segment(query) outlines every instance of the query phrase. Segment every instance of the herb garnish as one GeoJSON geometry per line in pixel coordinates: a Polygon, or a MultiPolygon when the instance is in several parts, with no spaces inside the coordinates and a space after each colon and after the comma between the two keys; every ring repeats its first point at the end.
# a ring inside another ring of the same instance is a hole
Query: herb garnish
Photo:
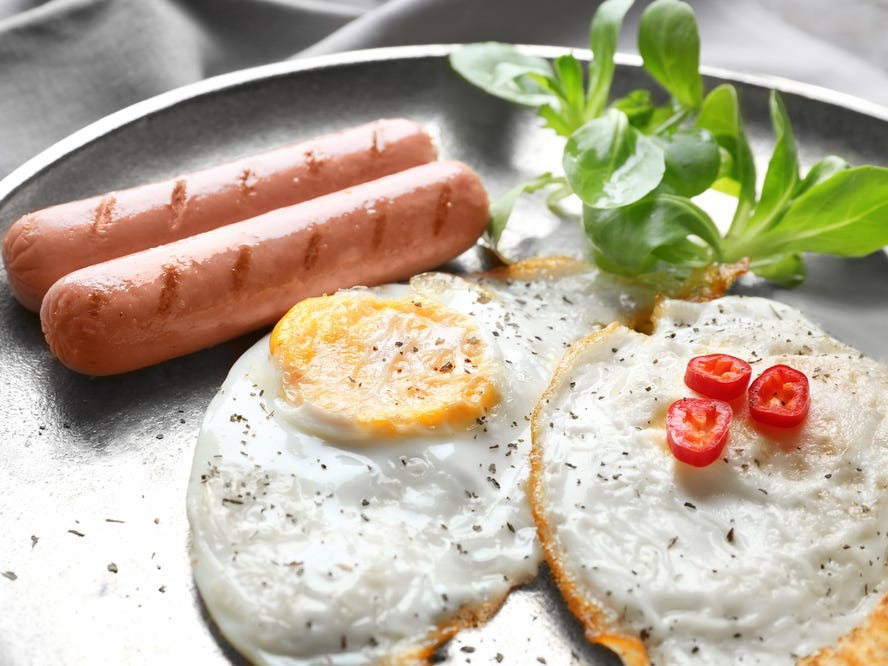
{"type": "Polygon", "coordinates": [[[643,11],[638,30],[638,47],[646,71],[669,95],[668,103],[657,104],[650,90],[639,89],[619,99],[610,100],[616,46],[623,19],[634,0],[605,0],[591,22],[590,45],[594,58],[585,66],[570,53],[551,61],[527,54],[512,45],[491,42],[467,45],[450,55],[451,66],[464,78],[491,94],[537,110],[547,127],[566,138],[562,162],[564,176],[547,173],[512,188],[493,201],[486,241],[495,250],[515,204],[522,194],[548,189],[547,204],[557,213],[564,198],[575,194],[583,203],[582,221],[596,263],[605,270],[629,277],[650,276],[664,284],[668,278],[686,279],[695,271],[714,265],[748,261],[751,271],[786,286],[797,286],[805,280],[804,251],[858,257],[888,246],[888,169],[874,166],[852,167],[840,157],[827,156],[801,177],[792,126],[779,93],[770,91],[770,115],[776,140],[760,192],[756,189],[756,169],[743,126],[736,87],[726,83],[706,92],[699,70],[700,41],[695,17],[689,5],[679,0],[656,0],[643,11]],[[725,236],[692,198],[710,188],[736,197],[736,208],[725,236]]]}

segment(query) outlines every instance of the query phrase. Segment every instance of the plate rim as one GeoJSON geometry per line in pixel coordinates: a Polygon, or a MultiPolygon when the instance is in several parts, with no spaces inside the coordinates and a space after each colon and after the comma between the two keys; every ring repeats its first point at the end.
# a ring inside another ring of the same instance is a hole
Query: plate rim
{"type": "MultiPolygon", "coordinates": [[[[432,44],[382,47],[346,51],[330,54],[301,57],[235,70],[180,86],[136,102],[104,116],[69,134],[36,154],[0,180],[0,205],[28,181],[60,159],[90,143],[132,122],[185,101],[257,81],[300,72],[318,70],[346,65],[448,56],[466,43],[440,43],[432,44]]],[[[700,65],[701,75],[795,95],[873,117],[888,122],[888,107],[866,99],[825,87],[775,75],[748,73],[724,68],[700,65]]],[[[550,59],[569,53],[583,60],[590,60],[593,54],[589,49],[550,45],[514,44],[524,53],[550,59]]],[[[618,66],[642,67],[641,56],[619,51],[613,59],[618,66]]]]}

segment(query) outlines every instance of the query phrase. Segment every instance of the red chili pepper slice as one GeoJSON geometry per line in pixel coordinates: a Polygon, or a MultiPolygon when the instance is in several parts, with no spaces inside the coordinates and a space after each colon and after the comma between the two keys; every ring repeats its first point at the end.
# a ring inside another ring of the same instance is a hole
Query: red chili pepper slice
{"type": "Polygon", "coordinates": [[[724,400],[731,400],[740,396],[746,389],[752,373],[751,366],[746,361],[727,354],[716,353],[707,355],[694,357],[688,362],[684,379],[686,385],[693,390],[708,397],[724,400]]]}
{"type": "Polygon", "coordinates": [[[792,427],[801,423],[805,418],[809,410],[810,399],[808,378],[804,373],[789,366],[780,364],[766,369],[750,386],[748,390],[750,415],[756,420],[765,424],[782,427],[792,427]]]}
{"type": "Polygon", "coordinates": [[[718,458],[726,445],[733,414],[731,406],[726,402],[720,400],[699,398],[682,398],[671,404],[666,415],[667,443],[674,456],[679,460],[690,465],[701,467],[709,465],[718,458]]]}

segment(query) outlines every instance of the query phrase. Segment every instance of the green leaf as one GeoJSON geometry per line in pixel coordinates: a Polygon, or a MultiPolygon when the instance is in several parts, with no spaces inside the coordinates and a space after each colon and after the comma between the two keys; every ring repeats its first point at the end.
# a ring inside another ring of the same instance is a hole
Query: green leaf
{"type": "Polygon", "coordinates": [[[585,104],[582,67],[573,55],[563,55],[554,60],[555,78],[546,77],[536,73],[527,74],[542,87],[557,96],[557,107],[551,104],[547,104],[538,110],[539,115],[547,121],[546,125],[556,131],[559,135],[567,136],[585,122],[584,112],[585,104]]]}
{"type": "Polygon", "coordinates": [[[736,89],[730,84],[723,84],[712,90],[705,98],[696,123],[697,127],[708,130],[715,138],[720,147],[731,156],[731,171],[723,178],[734,183],[729,186],[717,183],[717,189],[738,196],[738,203],[729,233],[740,233],[748,218],[755,204],[756,192],[756,176],[754,158],[743,128],[736,89]]]}
{"type": "Polygon", "coordinates": [[[569,137],[564,150],[563,165],[566,177],[573,190],[587,205],[599,208],[611,208],[625,205],[638,200],[653,190],[661,182],[665,169],[663,150],[630,125],[625,114],[615,109],[608,109],[602,116],[587,123],[569,137]]]}
{"type": "Polygon", "coordinates": [[[665,172],[659,191],[690,197],[702,193],[718,178],[720,163],[719,147],[711,133],[706,130],[698,128],[690,128],[676,131],[665,136],[655,136],[651,138],[663,149],[665,160],[665,172]]]}
{"type": "Polygon", "coordinates": [[[806,271],[802,255],[794,253],[773,256],[750,262],[750,269],[761,277],[777,283],[786,288],[793,288],[801,285],[806,280],[806,271]]]}
{"type": "Polygon", "coordinates": [[[512,45],[495,42],[485,42],[464,46],[450,55],[449,61],[454,70],[469,82],[490,94],[521,105],[537,107],[547,104],[558,104],[558,98],[526,75],[532,73],[554,80],[554,74],[551,66],[545,59],[521,53],[512,45]]]}
{"type": "Polygon", "coordinates": [[[761,196],[753,214],[746,225],[747,233],[767,228],[775,223],[791,200],[799,183],[798,156],[790,121],[781,98],[777,92],[772,90],[769,97],[770,113],[776,141],[764,180],[761,196]]]}
{"type": "Polygon", "coordinates": [[[641,17],[638,34],[638,47],[644,62],[644,67],[683,107],[695,109],[700,106],[703,96],[703,85],[699,70],[700,40],[693,11],[689,5],[679,0],[657,0],[646,8],[641,17]]]}
{"type": "Polygon", "coordinates": [[[553,184],[563,184],[564,178],[554,176],[550,173],[545,173],[535,178],[516,186],[491,201],[489,208],[490,219],[486,232],[487,239],[495,250],[507,224],[517,200],[524,194],[533,192],[553,184]]]}
{"type": "Polygon", "coordinates": [[[805,177],[798,185],[794,193],[794,197],[799,197],[815,185],[828,179],[838,172],[850,168],[850,164],[840,157],[832,155],[824,158],[818,162],[810,169],[805,177]]]}
{"type": "Polygon", "coordinates": [[[711,188],[738,198],[740,190],[739,184],[731,178],[734,168],[734,161],[730,152],[720,145],[718,147],[720,160],[718,176],[711,186],[711,188]]]}
{"type": "Polygon", "coordinates": [[[631,125],[637,128],[642,129],[648,125],[653,115],[655,107],[652,102],[650,92],[646,90],[641,89],[630,92],[627,96],[615,100],[610,107],[614,108],[625,113],[631,125]]]}
{"type": "Polygon", "coordinates": [[[713,261],[712,250],[707,246],[694,242],[688,238],[681,238],[671,243],[665,244],[653,250],[654,257],[675,267],[687,268],[700,267],[707,265],[713,261]]]}
{"type": "Polygon", "coordinates": [[[842,256],[862,256],[888,246],[888,167],[863,166],[839,171],[826,180],[813,185],[802,195],[795,199],[783,216],[775,226],[750,238],[738,248],[732,248],[731,254],[759,259],[777,254],[805,252],[827,253],[842,256]]]}
{"type": "Polygon", "coordinates": [[[677,114],[676,109],[671,105],[666,105],[655,107],[652,114],[647,127],[641,129],[647,134],[656,133],[660,131],[665,131],[669,128],[674,126],[677,119],[682,119],[685,117],[683,113],[677,114]]]}
{"type": "Polygon", "coordinates": [[[563,117],[561,111],[549,105],[544,105],[538,109],[538,115],[545,120],[544,126],[554,130],[558,135],[567,137],[576,129],[573,123],[563,117]]]}
{"type": "Polygon", "coordinates": [[[584,207],[584,229],[592,242],[596,261],[603,269],[626,276],[635,276],[654,270],[660,260],[687,262],[692,257],[694,265],[704,265],[719,258],[721,237],[713,222],[705,212],[686,198],[665,194],[657,194],[620,208],[604,209],[584,207]],[[698,250],[689,251],[688,244],[691,237],[699,238],[708,248],[697,243],[698,250]]]}
{"type": "Polygon", "coordinates": [[[600,4],[593,18],[590,29],[590,48],[593,53],[593,59],[589,65],[589,82],[588,87],[586,119],[591,119],[600,115],[607,103],[615,66],[613,58],[617,48],[618,38],[626,12],[633,5],[633,0],[607,0],[600,4]]]}
{"type": "Polygon", "coordinates": [[[585,103],[584,96],[584,83],[582,66],[572,54],[559,56],[554,63],[554,68],[558,79],[561,85],[562,95],[565,102],[570,108],[578,110],[581,118],[585,103]]]}
{"type": "Polygon", "coordinates": [[[552,191],[546,198],[546,204],[550,211],[560,216],[565,216],[569,214],[567,210],[562,206],[562,202],[567,198],[573,195],[573,190],[565,181],[560,186],[552,191]]]}

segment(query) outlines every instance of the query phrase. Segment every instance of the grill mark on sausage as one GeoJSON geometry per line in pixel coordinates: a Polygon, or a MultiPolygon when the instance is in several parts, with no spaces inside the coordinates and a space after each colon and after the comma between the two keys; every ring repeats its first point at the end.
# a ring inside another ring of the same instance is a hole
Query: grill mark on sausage
{"type": "Polygon", "coordinates": [[[175,229],[179,226],[186,207],[187,189],[187,184],[184,178],[176,181],[171,194],[170,205],[171,215],[170,228],[175,229]]]}
{"type": "Polygon", "coordinates": [[[157,311],[158,315],[165,315],[170,312],[177,298],[179,289],[181,282],[181,272],[178,266],[166,263],[163,267],[163,283],[159,297],[157,311]]]}
{"type": "Polygon", "coordinates": [[[451,193],[451,188],[449,184],[444,184],[440,190],[437,202],[434,222],[433,227],[433,236],[439,236],[448,219],[451,206],[452,208],[451,193]]]}
{"type": "Polygon", "coordinates": [[[108,294],[100,290],[91,290],[87,298],[88,306],[87,312],[89,317],[93,319],[98,319],[104,307],[108,305],[109,301],[109,297],[108,294]]]}
{"type": "Polygon", "coordinates": [[[21,235],[26,237],[31,235],[33,231],[35,226],[39,223],[38,219],[36,215],[28,215],[24,220],[22,224],[23,229],[21,235]]]}
{"type": "Polygon", "coordinates": [[[233,289],[236,293],[241,290],[250,271],[252,262],[252,248],[246,244],[240,247],[238,255],[232,269],[232,283],[233,289]]]}
{"type": "Polygon", "coordinates": [[[101,199],[94,212],[92,229],[95,234],[100,235],[104,235],[107,231],[113,221],[114,209],[116,205],[116,201],[115,197],[110,195],[101,199]]]}
{"type": "Polygon", "coordinates": [[[306,270],[311,270],[316,263],[318,259],[322,237],[321,233],[315,229],[308,242],[303,261],[303,265],[306,270]]]}
{"type": "Polygon", "coordinates": [[[372,132],[372,137],[371,152],[374,157],[378,157],[381,153],[380,141],[379,132],[378,128],[374,128],[372,132]]]}
{"type": "Polygon", "coordinates": [[[242,193],[246,196],[253,196],[256,194],[255,187],[258,178],[255,172],[249,168],[245,168],[241,173],[239,179],[239,185],[242,193]]]}
{"type": "Polygon", "coordinates": [[[313,149],[310,149],[305,152],[305,158],[309,174],[316,175],[319,173],[324,161],[323,158],[319,157],[313,149]]]}
{"type": "Polygon", "coordinates": [[[372,240],[372,248],[374,251],[379,249],[385,233],[387,225],[387,215],[385,210],[381,210],[376,215],[374,219],[374,226],[372,240]]]}

